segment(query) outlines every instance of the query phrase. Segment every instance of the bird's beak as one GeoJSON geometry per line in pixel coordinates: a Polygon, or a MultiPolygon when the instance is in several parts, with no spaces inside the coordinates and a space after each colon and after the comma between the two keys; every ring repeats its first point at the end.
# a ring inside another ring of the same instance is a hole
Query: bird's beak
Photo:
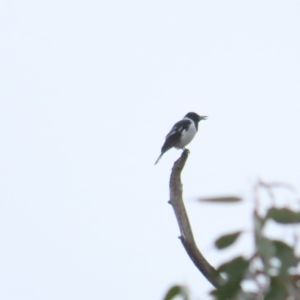
{"type": "Polygon", "coordinates": [[[200,122],[202,120],[206,120],[207,118],[207,116],[200,116],[200,122]]]}

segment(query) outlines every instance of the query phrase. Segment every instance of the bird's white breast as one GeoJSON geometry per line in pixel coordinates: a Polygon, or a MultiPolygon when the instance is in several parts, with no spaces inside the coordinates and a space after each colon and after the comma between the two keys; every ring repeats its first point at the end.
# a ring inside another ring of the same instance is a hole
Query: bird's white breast
{"type": "Polygon", "coordinates": [[[180,141],[175,147],[180,149],[185,148],[185,146],[189,144],[192,140],[197,132],[195,125],[193,121],[191,121],[191,125],[189,126],[188,130],[184,130],[182,133],[181,139],[180,141]]]}

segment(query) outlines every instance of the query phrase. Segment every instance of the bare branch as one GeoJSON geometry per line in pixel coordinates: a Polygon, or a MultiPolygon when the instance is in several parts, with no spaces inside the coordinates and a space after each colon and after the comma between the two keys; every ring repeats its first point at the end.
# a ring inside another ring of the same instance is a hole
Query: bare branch
{"type": "Polygon", "coordinates": [[[186,251],[193,262],[199,270],[206,278],[211,284],[217,288],[224,284],[224,279],[218,273],[215,268],[211,266],[198,249],[194,239],[193,235],[187,214],[185,208],[182,197],[182,192],[181,173],[183,169],[188,157],[189,152],[186,148],[183,152],[181,156],[174,164],[171,175],[170,180],[170,203],[174,210],[180,230],[181,235],[180,239],[186,251]]]}

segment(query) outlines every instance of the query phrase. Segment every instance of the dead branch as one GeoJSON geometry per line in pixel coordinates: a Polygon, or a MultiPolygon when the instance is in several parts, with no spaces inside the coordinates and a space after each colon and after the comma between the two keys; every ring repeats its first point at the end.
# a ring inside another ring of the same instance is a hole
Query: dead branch
{"type": "Polygon", "coordinates": [[[221,286],[224,282],[224,280],[216,270],[215,268],[211,266],[198,249],[194,239],[192,231],[182,198],[182,192],[181,173],[184,167],[188,157],[189,152],[188,150],[184,150],[180,158],[175,162],[173,167],[170,179],[170,200],[169,202],[172,206],[174,210],[181,234],[180,239],[186,251],[191,259],[195,265],[211,284],[217,288],[221,286]]]}

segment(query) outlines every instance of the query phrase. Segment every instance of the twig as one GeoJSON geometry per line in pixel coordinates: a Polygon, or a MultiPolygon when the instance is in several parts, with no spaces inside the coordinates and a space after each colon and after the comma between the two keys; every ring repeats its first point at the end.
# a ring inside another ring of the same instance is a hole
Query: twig
{"type": "Polygon", "coordinates": [[[174,210],[177,220],[181,234],[180,239],[186,251],[191,259],[195,265],[211,284],[217,288],[223,285],[225,281],[216,270],[215,268],[211,266],[198,249],[194,239],[193,235],[187,214],[185,208],[182,197],[182,185],[180,176],[188,157],[189,152],[186,148],[183,152],[181,156],[174,164],[171,175],[170,180],[170,200],[169,202],[172,206],[174,210]]]}

